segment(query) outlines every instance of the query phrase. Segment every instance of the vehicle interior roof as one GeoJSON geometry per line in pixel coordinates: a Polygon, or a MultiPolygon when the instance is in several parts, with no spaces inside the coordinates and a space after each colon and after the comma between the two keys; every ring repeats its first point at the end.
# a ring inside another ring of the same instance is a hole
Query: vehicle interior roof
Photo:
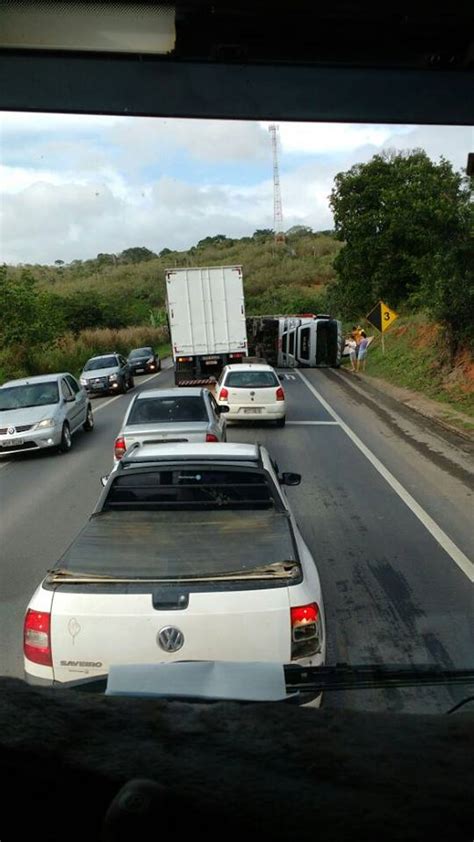
{"type": "MultiPolygon", "coordinates": [[[[69,53],[58,50],[0,49],[0,107],[4,109],[183,117],[335,121],[392,123],[473,124],[474,102],[472,91],[474,17],[472,3],[454,2],[447,7],[417,2],[402,6],[385,5],[369,0],[337,0],[328,5],[298,0],[276,12],[274,5],[260,0],[218,3],[188,0],[176,3],[176,42],[174,52],[166,56],[81,52],[69,53]]],[[[143,8],[143,2],[123,5],[143,8]]],[[[83,4],[87,14],[94,4],[83,4]]]]}

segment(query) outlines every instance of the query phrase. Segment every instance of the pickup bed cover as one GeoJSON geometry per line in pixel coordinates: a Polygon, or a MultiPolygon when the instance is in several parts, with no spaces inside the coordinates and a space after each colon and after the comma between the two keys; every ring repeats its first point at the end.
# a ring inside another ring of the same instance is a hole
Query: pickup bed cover
{"type": "Polygon", "coordinates": [[[68,574],[131,578],[166,578],[170,579],[212,577],[235,573],[245,574],[270,564],[298,561],[290,524],[286,514],[273,511],[224,511],[107,511],[94,515],[51,572],[64,571],[68,574]]]}

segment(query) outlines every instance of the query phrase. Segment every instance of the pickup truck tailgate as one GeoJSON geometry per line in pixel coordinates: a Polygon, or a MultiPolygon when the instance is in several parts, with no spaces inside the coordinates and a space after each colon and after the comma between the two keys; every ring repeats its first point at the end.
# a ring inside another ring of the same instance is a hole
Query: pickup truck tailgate
{"type": "Polygon", "coordinates": [[[54,595],[51,634],[54,676],[55,681],[70,681],[83,675],[106,673],[111,664],[149,663],[178,660],[198,660],[265,661],[288,662],[290,658],[290,615],[288,587],[272,587],[256,590],[190,593],[187,607],[183,610],[161,610],[153,607],[153,593],[102,594],[66,592],[62,588],[54,595]],[[184,638],[181,648],[174,652],[166,652],[159,643],[160,631],[168,626],[179,630],[184,638]]]}
{"type": "Polygon", "coordinates": [[[271,511],[170,511],[154,512],[103,512],[92,519],[64,556],[55,579],[51,621],[51,643],[55,681],[70,681],[82,674],[98,674],[106,672],[111,664],[150,663],[162,661],[196,659],[289,662],[291,655],[290,622],[290,587],[301,580],[301,570],[287,516],[271,511]],[[180,647],[170,651],[160,634],[167,626],[179,630],[180,647]]]}

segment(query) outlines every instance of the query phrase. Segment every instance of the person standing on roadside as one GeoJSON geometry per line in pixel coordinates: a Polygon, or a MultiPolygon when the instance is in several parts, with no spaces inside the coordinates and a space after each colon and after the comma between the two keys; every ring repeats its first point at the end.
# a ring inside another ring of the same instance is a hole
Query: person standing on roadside
{"type": "Polygon", "coordinates": [[[364,330],[361,330],[360,336],[360,340],[358,344],[357,353],[357,371],[360,371],[362,362],[362,371],[365,371],[366,360],[367,354],[367,350],[369,343],[367,336],[364,330]]]}
{"type": "Polygon", "coordinates": [[[351,366],[351,371],[354,372],[356,371],[357,351],[357,344],[355,339],[351,336],[345,341],[349,349],[349,355],[351,366]]]}

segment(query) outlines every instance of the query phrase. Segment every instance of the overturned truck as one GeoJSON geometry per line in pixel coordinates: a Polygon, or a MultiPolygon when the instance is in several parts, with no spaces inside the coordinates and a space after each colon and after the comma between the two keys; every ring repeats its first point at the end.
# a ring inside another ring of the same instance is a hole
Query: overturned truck
{"type": "Polygon", "coordinates": [[[338,367],[341,362],[344,341],[341,322],[326,314],[301,314],[294,316],[266,316],[250,317],[246,319],[248,350],[250,356],[264,359],[271,365],[285,368],[298,367],[338,367]]]}

